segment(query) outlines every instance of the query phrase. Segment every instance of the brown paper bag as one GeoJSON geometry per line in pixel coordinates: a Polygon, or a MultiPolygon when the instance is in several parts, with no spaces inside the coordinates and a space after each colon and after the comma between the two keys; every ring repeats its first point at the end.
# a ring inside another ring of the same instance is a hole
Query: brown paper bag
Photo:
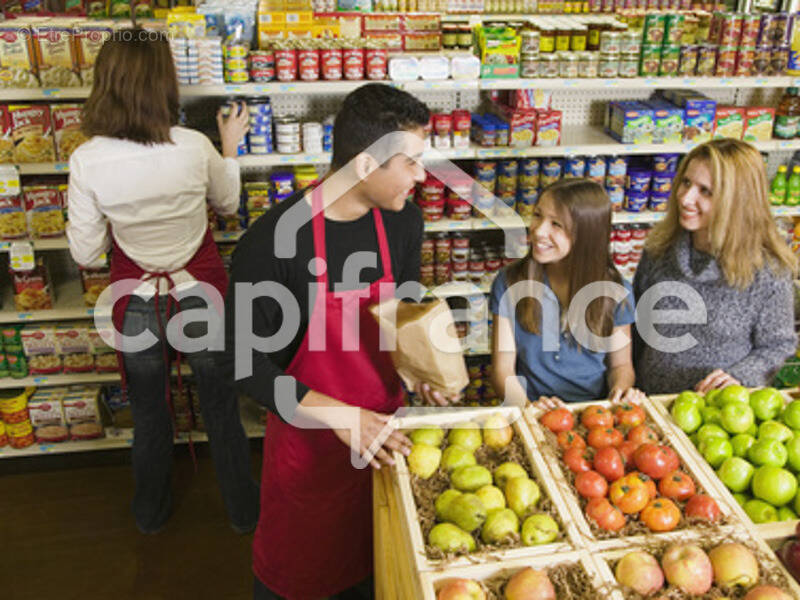
{"type": "Polygon", "coordinates": [[[444,300],[440,299],[424,303],[406,303],[394,298],[369,308],[380,325],[383,348],[393,348],[391,355],[395,368],[409,390],[414,390],[417,383],[427,383],[435,390],[448,395],[460,393],[468,384],[469,380],[461,346],[455,331],[455,326],[450,308],[444,300]]]}

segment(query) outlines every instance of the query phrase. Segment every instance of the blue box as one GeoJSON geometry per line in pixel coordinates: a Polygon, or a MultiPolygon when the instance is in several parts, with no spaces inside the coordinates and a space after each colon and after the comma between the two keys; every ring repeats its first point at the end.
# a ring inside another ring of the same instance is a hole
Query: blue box
{"type": "Polygon", "coordinates": [[[653,136],[653,142],[657,143],[672,144],[670,143],[680,144],[683,140],[683,135],[685,123],[685,110],[666,101],[657,99],[648,101],[645,104],[654,110],[653,119],[654,123],[653,136]]]}
{"type": "Polygon", "coordinates": [[[653,142],[653,131],[654,127],[653,116],[653,110],[643,103],[636,101],[616,101],[609,104],[606,120],[606,132],[619,142],[630,144],[649,144],[653,142]]]}

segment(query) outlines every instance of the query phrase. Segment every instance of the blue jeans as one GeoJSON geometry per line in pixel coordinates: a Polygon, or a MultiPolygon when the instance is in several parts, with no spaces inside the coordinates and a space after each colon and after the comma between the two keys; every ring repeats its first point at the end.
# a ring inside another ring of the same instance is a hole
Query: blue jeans
{"type": "MultiPolygon", "coordinates": [[[[170,515],[172,501],[171,480],[173,445],[173,427],[165,395],[165,384],[168,366],[164,362],[162,345],[168,343],[160,333],[153,299],[147,302],[133,295],[125,313],[122,333],[130,337],[148,329],[159,341],[148,349],[134,352],[123,352],[128,391],[135,425],[132,458],[135,486],[133,513],[138,528],[145,533],[155,532],[163,527],[170,515]]],[[[259,489],[252,476],[249,444],[241,423],[236,394],[231,382],[221,376],[208,349],[184,354],[192,370],[216,473],[225,507],[233,528],[243,531],[252,530],[257,522],[259,509],[259,489]]],[[[187,323],[183,330],[190,339],[206,334],[207,325],[202,322],[187,323]]],[[[204,301],[194,296],[181,300],[181,309],[205,308],[204,301]]],[[[159,306],[163,324],[166,331],[166,298],[161,296],[159,306]]],[[[171,357],[175,351],[168,347],[171,357]]]]}

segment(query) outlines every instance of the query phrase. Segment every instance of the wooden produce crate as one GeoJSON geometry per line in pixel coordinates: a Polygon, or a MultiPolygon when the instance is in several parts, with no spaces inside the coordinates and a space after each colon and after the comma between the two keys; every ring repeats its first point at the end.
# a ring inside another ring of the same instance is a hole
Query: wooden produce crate
{"type": "MultiPolygon", "coordinates": [[[[800,598],[800,587],[780,562],[775,554],[765,542],[743,527],[723,527],[712,535],[707,532],[692,531],[669,535],[656,541],[649,541],[646,545],[623,548],[597,553],[592,556],[600,566],[604,563],[606,568],[613,575],[617,562],[627,553],[636,550],[644,550],[653,555],[661,564],[661,557],[671,543],[689,543],[698,545],[706,552],[723,543],[730,542],[742,543],[753,552],[759,565],[760,578],[756,585],[775,585],[781,588],[794,598],[800,598]]],[[[740,588],[726,594],[715,584],[703,598],[728,598],[732,600],[739,600],[745,596],[747,590],[740,588]]],[[[614,578],[616,590],[625,600],[643,600],[643,597],[628,588],[621,588],[614,578]]],[[[677,590],[672,590],[666,597],[671,599],[688,598],[697,598],[698,596],[683,595],[677,590]]],[[[656,593],[646,598],[662,597],[656,593]]]]}
{"type": "MultiPolygon", "coordinates": [[[[578,529],[585,538],[587,547],[593,551],[609,550],[643,543],[648,539],[668,536],[675,532],[687,531],[696,528],[713,531],[721,526],[735,524],[742,526],[741,511],[733,498],[728,494],[722,494],[704,469],[699,468],[695,457],[688,453],[682,444],[674,443],[671,429],[665,429],[656,417],[655,409],[648,400],[641,404],[647,416],[645,423],[659,435],[660,443],[671,447],[677,453],[682,468],[694,481],[697,493],[704,493],[712,497],[718,505],[721,513],[720,521],[717,525],[699,521],[692,523],[684,518],[673,532],[654,533],[632,522],[632,517],[628,516],[628,525],[618,533],[604,531],[589,521],[584,512],[584,502],[573,486],[574,476],[561,459],[561,452],[552,433],[539,423],[538,419],[545,411],[529,406],[525,414],[535,440],[573,515],[578,529]]],[[[600,405],[609,408],[612,404],[607,401],[573,403],[566,406],[575,416],[576,428],[580,413],[589,406],[600,405]]],[[[682,511],[685,504],[675,501],[682,511]]]]}
{"type": "Polygon", "coordinates": [[[596,561],[585,549],[552,556],[547,556],[484,564],[425,573],[422,576],[422,600],[436,600],[437,593],[451,580],[461,578],[475,580],[483,587],[487,600],[503,600],[502,591],[505,584],[514,574],[527,567],[547,571],[559,600],[595,600],[599,598],[614,600],[624,600],[617,589],[616,582],[605,561],[596,561]]]}
{"type": "MultiPolygon", "coordinates": [[[[549,512],[560,526],[560,538],[554,543],[526,547],[521,545],[510,547],[483,547],[478,535],[473,535],[478,545],[477,552],[442,558],[434,558],[426,552],[426,535],[420,522],[420,516],[413,488],[416,477],[410,473],[404,455],[394,452],[396,465],[392,470],[392,482],[401,515],[399,519],[406,548],[412,558],[416,571],[420,573],[445,568],[466,566],[480,562],[492,562],[539,556],[549,556],[577,549],[583,541],[575,526],[572,515],[561,496],[557,486],[540,455],[520,410],[516,408],[473,408],[438,410],[426,415],[395,419],[395,425],[404,430],[436,425],[445,429],[466,421],[472,421],[482,425],[491,415],[503,415],[512,425],[516,439],[521,444],[529,476],[539,485],[541,496],[536,512],[549,512]]],[[[440,472],[431,478],[448,477],[440,472]]],[[[439,493],[450,486],[446,484],[439,493]]]]}

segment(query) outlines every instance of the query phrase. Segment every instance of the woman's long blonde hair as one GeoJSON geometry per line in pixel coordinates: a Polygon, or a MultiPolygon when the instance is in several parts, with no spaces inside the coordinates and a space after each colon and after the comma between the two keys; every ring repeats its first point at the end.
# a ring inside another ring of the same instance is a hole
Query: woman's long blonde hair
{"type": "Polygon", "coordinates": [[[690,163],[695,160],[704,162],[711,174],[712,204],[709,232],[712,253],[718,262],[728,284],[741,289],[751,284],[757,272],[766,265],[775,271],[788,270],[795,274],[797,267],[797,259],[780,235],[770,210],[766,173],[762,157],[755,148],[742,141],[730,139],[719,139],[702,144],[691,150],[681,162],[674,180],[665,218],[657,224],[648,236],[645,247],[655,257],[662,256],[677,240],[683,231],[679,221],[678,190],[690,163]]]}

